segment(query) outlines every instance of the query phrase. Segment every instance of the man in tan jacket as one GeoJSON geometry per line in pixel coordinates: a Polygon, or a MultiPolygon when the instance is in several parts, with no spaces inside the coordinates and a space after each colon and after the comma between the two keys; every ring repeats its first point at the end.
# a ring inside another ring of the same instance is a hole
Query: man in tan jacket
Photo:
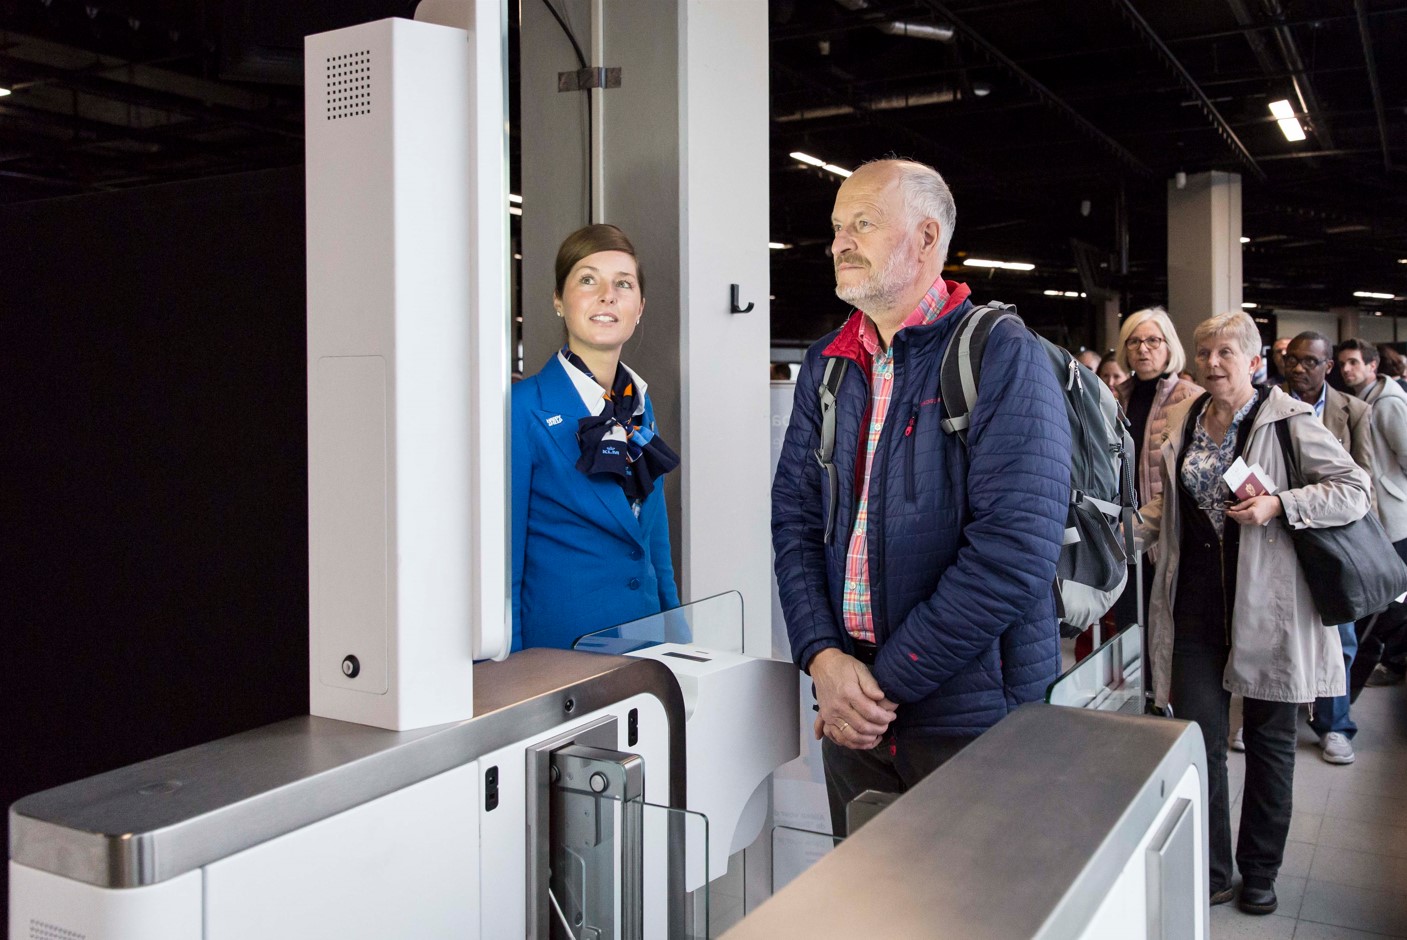
{"type": "MultiPolygon", "coordinates": [[[[1316,414],[1360,467],[1373,477],[1373,431],[1370,407],[1362,400],[1342,393],[1326,384],[1334,365],[1333,343],[1322,333],[1306,330],[1292,339],[1282,358],[1286,389],[1294,397],[1313,406],[1316,414]]],[[[1355,757],[1351,742],[1358,729],[1350,715],[1350,699],[1347,693],[1337,697],[1320,697],[1314,705],[1309,725],[1320,737],[1323,760],[1342,765],[1352,763],[1355,757]]],[[[1338,625],[1346,672],[1352,667],[1358,645],[1355,623],[1338,625]]]]}

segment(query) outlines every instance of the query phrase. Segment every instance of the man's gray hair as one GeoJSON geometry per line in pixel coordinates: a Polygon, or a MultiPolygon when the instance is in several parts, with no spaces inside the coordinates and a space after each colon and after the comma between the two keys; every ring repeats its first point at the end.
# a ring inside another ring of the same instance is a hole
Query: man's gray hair
{"type": "Polygon", "coordinates": [[[889,158],[870,162],[893,164],[897,173],[904,204],[909,216],[910,225],[915,225],[927,219],[935,219],[940,225],[939,255],[941,264],[946,261],[956,222],[956,206],[949,186],[938,172],[932,167],[914,160],[889,158]]]}

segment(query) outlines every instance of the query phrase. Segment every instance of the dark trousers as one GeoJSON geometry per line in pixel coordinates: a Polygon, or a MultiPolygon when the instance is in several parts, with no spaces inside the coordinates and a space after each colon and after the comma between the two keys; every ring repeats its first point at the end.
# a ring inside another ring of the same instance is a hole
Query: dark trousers
{"type": "MultiPolygon", "coordinates": [[[[1281,866],[1291,817],[1297,705],[1246,698],[1243,706],[1246,776],[1235,861],[1243,876],[1275,879],[1281,866]]],[[[1197,722],[1204,737],[1208,761],[1210,889],[1213,894],[1232,885],[1232,856],[1227,765],[1230,695],[1222,686],[1229,648],[1180,638],[1174,645],[1170,697],[1175,717],[1197,722]]]]}
{"type": "Polygon", "coordinates": [[[871,750],[855,750],[837,745],[828,738],[822,739],[822,755],[833,832],[837,837],[847,835],[846,808],[850,801],[868,789],[892,794],[904,792],[952,757],[974,738],[944,737],[891,731],[871,750]]]}

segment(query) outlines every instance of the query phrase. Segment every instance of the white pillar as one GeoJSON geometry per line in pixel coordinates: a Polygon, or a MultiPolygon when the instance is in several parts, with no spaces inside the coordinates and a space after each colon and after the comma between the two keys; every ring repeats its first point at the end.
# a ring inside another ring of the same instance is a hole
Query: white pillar
{"type": "Polygon", "coordinates": [[[742,592],[746,622],[745,652],[759,657],[771,655],[769,283],[768,4],[733,0],[684,0],[681,47],[681,354],[684,475],[683,588],[691,600],[734,589],[742,592]],[[741,303],[752,311],[738,315],[730,311],[730,284],[738,284],[741,303]]]}
{"type": "Polygon", "coordinates": [[[1243,294],[1241,236],[1241,180],[1239,174],[1212,171],[1186,177],[1185,187],[1179,189],[1175,181],[1168,181],[1168,311],[1188,353],[1189,365],[1193,360],[1192,332],[1197,325],[1210,316],[1241,308],[1243,294]]]}

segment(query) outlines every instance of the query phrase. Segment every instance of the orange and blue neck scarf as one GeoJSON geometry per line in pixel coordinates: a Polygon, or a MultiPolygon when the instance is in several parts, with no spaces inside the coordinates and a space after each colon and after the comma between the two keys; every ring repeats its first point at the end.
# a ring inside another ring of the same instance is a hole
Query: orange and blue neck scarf
{"type": "MultiPolygon", "coordinates": [[[[576,434],[582,451],[575,468],[587,475],[605,474],[614,477],[631,503],[641,501],[653,491],[657,479],[678,466],[679,458],[651,427],[644,426],[645,398],[630,371],[618,363],[610,388],[603,393],[603,405],[600,412],[580,419],[576,434]]],[[[595,377],[580,357],[564,345],[560,353],[568,364],[594,381],[595,377]]]]}

